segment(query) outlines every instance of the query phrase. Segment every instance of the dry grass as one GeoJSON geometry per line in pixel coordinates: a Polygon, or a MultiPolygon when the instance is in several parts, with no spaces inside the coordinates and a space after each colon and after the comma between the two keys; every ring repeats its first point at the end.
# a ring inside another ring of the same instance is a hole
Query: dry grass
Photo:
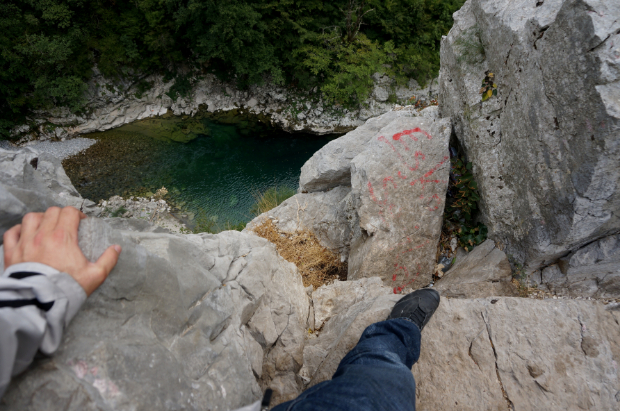
{"type": "Polygon", "coordinates": [[[266,221],[253,230],[256,234],[274,243],[280,255],[288,261],[296,264],[301,275],[305,287],[313,285],[315,290],[322,285],[330,283],[337,279],[346,281],[347,269],[347,262],[341,262],[339,256],[322,246],[314,234],[308,230],[302,230],[290,235],[279,231],[269,218],[266,221]]]}

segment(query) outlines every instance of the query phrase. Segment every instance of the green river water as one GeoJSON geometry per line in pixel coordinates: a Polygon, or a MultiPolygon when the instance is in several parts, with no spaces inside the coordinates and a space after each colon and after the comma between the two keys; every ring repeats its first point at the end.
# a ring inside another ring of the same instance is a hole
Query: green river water
{"type": "Polygon", "coordinates": [[[185,215],[190,226],[207,223],[214,232],[252,219],[250,208],[256,201],[256,194],[272,187],[297,188],[301,166],[321,147],[336,136],[319,136],[308,134],[291,134],[263,124],[256,119],[233,115],[231,116],[187,118],[171,117],[142,120],[112,130],[85,135],[98,141],[85,152],[65,160],[63,164],[74,185],[82,196],[97,202],[115,195],[127,196],[132,195],[150,196],[163,185],[169,192],[168,200],[180,209],[179,215],[185,215]]]}

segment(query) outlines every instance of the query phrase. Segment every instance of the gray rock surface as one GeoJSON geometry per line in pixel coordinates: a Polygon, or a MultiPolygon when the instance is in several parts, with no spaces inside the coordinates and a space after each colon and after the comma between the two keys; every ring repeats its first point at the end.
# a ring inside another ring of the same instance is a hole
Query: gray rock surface
{"type": "Polygon", "coordinates": [[[466,150],[482,197],[481,207],[483,219],[492,237],[506,243],[507,250],[530,271],[552,263],[567,253],[620,230],[620,192],[617,187],[620,180],[620,73],[620,3],[616,0],[556,0],[552,1],[512,0],[470,0],[454,15],[455,24],[441,46],[440,96],[440,116],[452,118],[457,137],[466,150]],[[493,73],[497,95],[481,103],[480,87],[487,71],[493,73]]]}
{"type": "Polygon", "coordinates": [[[435,119],[423,117],[399,117],[382,129],[367,144],[366,149],[351,161],[352,202],[360,222],[352,221],[353,235],[349,260],[348,279],[353,280],[366,277],[380,276],[384,282],[398,292],[406,288],[419,288],[430,283],[435,266],[436,245],[440,234],[450,164],[448,150],[450,131],[449,119],[435,119]]]}
{"type": "Polygon", "coordinates": [[[62,345],[55,357],[37,361],[30,370],[14,380],[2,400],[2,410],[98,409],[146,410],[157,409],[226,410],[248,404],[262,395],[262,389],[275,380],[288,381],[286,393],[277,385],[276,399],[286,399],[297,394],[294,375],[301,367],[303,360],[303,345],[308,316],[309,302],[295,266],[278,256],[273,245],[264,239],[233,231],[212,235],[187,235],[182,237],[169,234],[114,230],[99,219],[86,219],[80,225],[80,245],[88,258],[94,260],[112,242],[124,246],[119,262],[106,281],[87,301],[66,331],[62,345]]]}
{"type": "Polygon", "coordinates": [[[313,232],[323,246],[341,255],[344,260],[348,257],[351,233],[351,228],[347,218],[346,207],[346,199],[351,190],[350,187],[339,186],[325,192],[305,193],[298,194],[288,199],[275,208],[257,217],[245,226],[244,232],[250,232],[267,219],[271,219],[274,224],[282,231],[288,233],[293,233],[299,230],[307,229],[313,232]]]}
{"type": "MultiPolygon", "coordinates": [[[[27,146],[39,152],[43,152],[53,156],[61,160],[80,153],[96,143],[96,140],[88,138],[76,137],[78,138],[72,138],[65,141],[33,141],[27,144],[27,146]]],[[[19,150],[20,148],[5,140],[0,141],[0,148],[11,151],[19,150]]]]}
{"type": "Polygon", "coordinates": [[[620,298],[620,235],[613,235],[594,242],[563,258],[559,262],[543,269],[541,278],[537,282],[541,288],[546,289],[560,295],[603,298],[620,298]]]}
{"type": "Polygon", "coordinates": [[[435,288],[443,297],[462,298],[479,298],[493,296],[517,296],[516,287],[511,283],[512,271],[506,254],[502,251],[495,247],[493,240],[488,239],[461,259],[435,284],[435,288]]]}
{"type": "Polygon", "coordinates": [[[617,410],[620,404],[620,381],[618,374],[618,363],[620,359],[620,311],[617,305],[604,305],[587,301],[563,300],[536,300],[513,298],[489,298],[475,300],[443,299],[439,308],[423,331],[420,360],[412,369],[417,385],[417,409],[421,411],[442,410],[617,410]]]}

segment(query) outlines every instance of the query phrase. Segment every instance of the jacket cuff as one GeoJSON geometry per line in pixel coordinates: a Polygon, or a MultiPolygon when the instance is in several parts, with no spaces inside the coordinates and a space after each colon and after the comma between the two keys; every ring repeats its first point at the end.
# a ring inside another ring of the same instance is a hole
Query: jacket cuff
{"type": "Polygon", "coordinates": [[[52,267],[42,263],[30,262],[25,262],[12,265],[7,268],[2,275],[2,277],[9,277],[12,273],[27,272],[38,273],[48,278],[57,288],[63,295],[58,297],[65,297],[67,304],[64,314],[64,326],[66,327],[72,319],[77,313],[87,297],[84,289],[68,274],[60,271],[52,267]]]}
{"type": "Polygon", "coordinates": [[[59,271],[52,267],[42,263],[30,262],[25,262],[23,263],[13,264],[6,269],[2,275],[2,277],[7,277],[11,274],[18,272],[30,272],[39,273],[48,276],[59,273],[59,271]]]}

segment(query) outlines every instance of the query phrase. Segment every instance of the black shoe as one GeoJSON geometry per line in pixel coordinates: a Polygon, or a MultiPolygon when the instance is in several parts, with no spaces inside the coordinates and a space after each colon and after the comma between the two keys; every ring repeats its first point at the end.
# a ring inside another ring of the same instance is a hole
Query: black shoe
{"type": "Polygon", "coordinates": [[[406,318],[410,320],[418,326],[420,330],[426,325],[438,307],[440,302],[440,296],[438,292],[433,289],[426,288],[417,290],[405,296],[398,301],[387,319],[402,318],[406,318]]]}

